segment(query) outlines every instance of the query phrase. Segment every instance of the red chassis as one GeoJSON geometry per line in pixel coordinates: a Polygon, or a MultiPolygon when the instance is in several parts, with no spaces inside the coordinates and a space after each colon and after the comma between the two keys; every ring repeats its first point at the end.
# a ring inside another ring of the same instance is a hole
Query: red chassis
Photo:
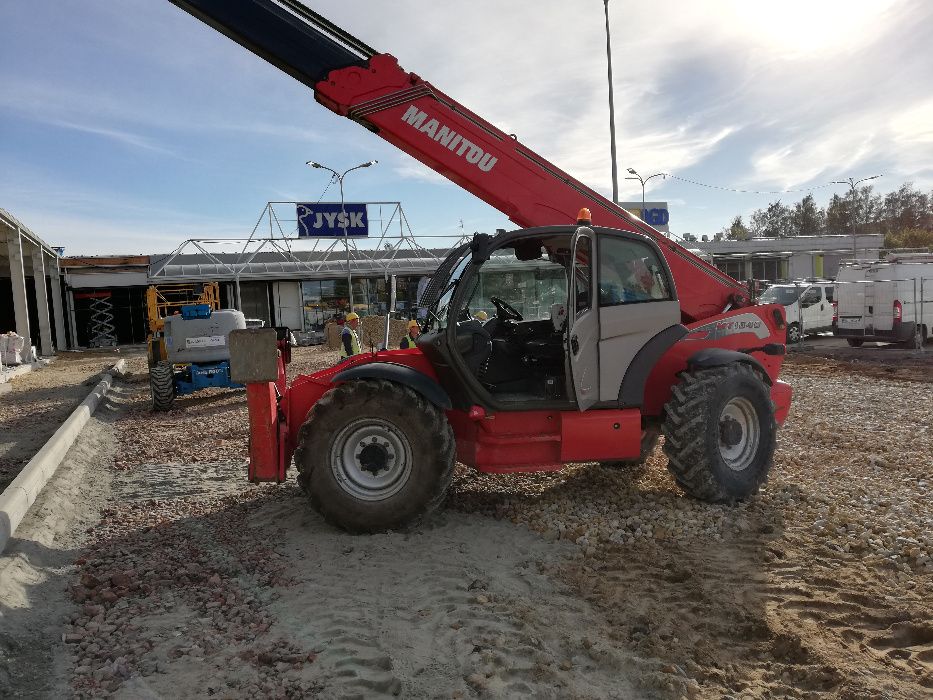
{"type": "MultiPolygon", "coordinates": [[[[465,410],[450,409],[446,413],[457,440],[457,460],[484,472],[497,473],[556,470],[569,463],[637,458],[641,441],[643,416],[659,416],[678,380],[677,374],[687,369],[688,358],[707,348],[745,350],[763,344],[755,334],[742,332],[738,318],[752,314],[771,332],[766,342],[784,344],[783,313],[778,305],[738,309],[687,326],[689,334],[670,348],[658,362],[647,379],[643,409],[592,409],[584,412],[544,410],[488,413],[481,405],[465,410]]],[[[339,372],[358,365],[378,361],[407,366],[437,381],[435,370],[422,352],[416,349],[364,353],[311,375],[299,375],[286,390],[284,379],[285,352],[280,359],[280,382],[247,384],[247,395],[250,419],[250,482],[284,481],[297,443],[298,433],[313,405],[335,385],[331,379],[339,372]]],[[[791,405],[791,386],[777,379],[783,356],[753,352],[769,376],[777,424],[783,424],[791,405]]]]}

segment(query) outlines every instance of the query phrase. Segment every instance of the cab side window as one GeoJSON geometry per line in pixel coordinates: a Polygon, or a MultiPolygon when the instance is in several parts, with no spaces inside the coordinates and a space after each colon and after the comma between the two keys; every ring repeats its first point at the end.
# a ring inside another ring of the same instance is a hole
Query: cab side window
{"type": "Polygon", "coordinates": [[[578,315],[591,308],[591,281],[592,277],[591,268],[591,239],[587,236],[581,236],[577,243],[574,264],[574,279],[576,307],[574,312],[578,315]]]}
{"type": "Polygon", "coordinates": [[[824,288],[827,301],[831,303],[833,302],[834,294],[834,287],[830,286],[824,288]]]}
{"type": "Polygon", "coordinates": [[[804,292],[800,299],[800,305],[803,307],[808,307],[820,302],[822,295],[820,287],[811,287],[804,292]]]}
{"type": "Polygon", "coordinates": [[[656,253],[652,248],[640,242],[613,236],[601,236],[599,244],[599,306],[610,306],[622,304],[669,300],[673,298],[671,285],[656,253]]]}

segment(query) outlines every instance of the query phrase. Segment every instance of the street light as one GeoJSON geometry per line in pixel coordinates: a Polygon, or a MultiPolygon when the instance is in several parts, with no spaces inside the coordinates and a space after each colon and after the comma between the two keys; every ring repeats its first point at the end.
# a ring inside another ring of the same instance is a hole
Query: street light
{"type": "Polygon", "coordinates": [[[612,198],[613,203],[618,203],[617,163],[614,118],[613,82],[612,75],[610,29],[608,7],[609,0],[604,0],[605,18],[607,45],[607,52],[609,99],[610,131],[611,160],[612,180],[613,191],[612,198]]]}
{"type": "MultiPolygon", "coordinates": [[[[856,189],[857,185],[865,181],[876,179],[883,176],[879,174],[862,178],[858,180],[854,180],[851,176],[847,180],[834,181],[830,184],[841,184],[850,186],[852,195],[852,205],[854,210],[856,203],[856,189]]],[[[853,212],[853,259],[857,259],[857,231],[855,217],[855,212],[853,212]]]]}
{"type": "Polygon", "coordinates": [[[326,170],[332,173],[334,177],[338,182],[340,190],[341,204],[341,219],[344,236],[346,253],[348,290],[350,311],[353,311],[353,297],[351,264],[348,240],[347,223],[347,219],[345,208],[343,181],[346,175],[351,171],[372,166],[379,162],[376,160],[365,162],[339,173],[335,170],[329,167],[314,161],[310,160],[305,164],[313,168],[326,170]]]}
{"type": "Polygon", "coordinates": [[[633,168],[630,167],[626,170],[634,177],[626,177],[627,180],[637,180],[641,183],[642,191],[642,218],[644,218],[645,198],[645,183],[655,177],[662,176],[663,179],[666,179],[666,173],[658,173],[651,175],[646,178],[642,178],[633,168]]]}

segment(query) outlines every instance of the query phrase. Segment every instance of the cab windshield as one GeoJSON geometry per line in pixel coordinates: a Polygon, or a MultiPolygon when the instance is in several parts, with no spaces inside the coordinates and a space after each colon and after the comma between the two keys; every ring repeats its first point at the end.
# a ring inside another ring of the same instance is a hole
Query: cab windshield
{"type": "Polygon", "coordinates": [[[453,268],[448,281],[440,293],[436,302],[429,309],[429,326],[438,330],[442,330],[447,327],[450,303],[456,290],[459,281],[470,262],[472,254],[468,246],[453,268]]]}
{"type": "Polygon", "coordinates": [[[779,304],[787,306],[792,304],[798,299],[801,292],[804,291],[805,287],[772,286],[763,293],[759,298],[759,304],[779,304]]]}

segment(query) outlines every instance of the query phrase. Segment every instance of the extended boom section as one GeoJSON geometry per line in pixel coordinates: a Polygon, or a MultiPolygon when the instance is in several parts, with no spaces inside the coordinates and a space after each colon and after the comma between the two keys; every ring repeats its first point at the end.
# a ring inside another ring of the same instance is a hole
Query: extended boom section
{"type": "Polygon", "coordinates": [[[676,281],[684,322],[702,320],[751,303],[746,287],[591,189],[413,73],[404,71],[393,56],[376,51],[295,0],[242,0],[233,4],[224,0],[170,0],[179,6],[313,89],[317,100],[328,108],[359,123],[505,214],[520,227],[573,223],[581,207],[591,208],[595,224],[640,233],[657,241],[676,281]]]}

